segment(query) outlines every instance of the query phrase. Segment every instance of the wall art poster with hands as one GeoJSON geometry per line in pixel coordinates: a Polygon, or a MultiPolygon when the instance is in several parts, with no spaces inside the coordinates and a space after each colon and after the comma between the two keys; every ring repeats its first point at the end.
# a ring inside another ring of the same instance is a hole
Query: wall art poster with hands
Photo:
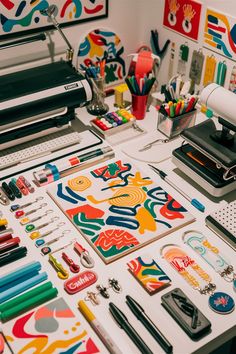
{"type": "Polygon", "coordinates": [[[190,0],[165,0],[165,4],[163,21],[163,25],[169,29],[175,31],[184,36],[196,41],[198,40],[199,30],[201,15],[202,4],[196,1],[190,0]]]}

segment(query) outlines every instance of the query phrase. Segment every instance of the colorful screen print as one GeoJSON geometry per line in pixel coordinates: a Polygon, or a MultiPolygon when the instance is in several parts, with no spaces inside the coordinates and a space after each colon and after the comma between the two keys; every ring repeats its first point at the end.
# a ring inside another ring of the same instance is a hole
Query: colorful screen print
{"type": "Polygon", "coordinates": [[[108,29],[99,28],[101,29],[96,29],[88,33],[82,41],[79,46],[77,57],[78,69],[81,64],[86,67],[99,65],[99,62],[106,61],[105,70],[105,81],[106,85],[113,85],[119,82],[123,81],[126,75],[125,60],[124,51],[124,47],[118,35],[112,31],[108,29]]]}
{"type": "Polygon", "coordinates": [[[40,32],[54,28],[54,27],[46,15],[41,14],[41,11],[51,6],[55,8],[53,13],[61,26],[68,26],[77,23],[104,17],[107,17],[108,13],[108,0],[26,0],[0,0],[0,38],[5,38],[15,36],[23,35],[34,32],[40,32]]]}
{"type": "Polygon", "coordinates": [[[118,160],[109,164],[93,170],[89,173],[80,173],[72,178],[66,179],[54,186],[50,187],[48,193],[89,242],[106,264],[149,243],[154,241],[187,224],[194,221],[194,217],[181,205],[148,176],[137,168],[130,162],[118,160]]]}
{"type": "Polygon", "coordinates": [[[206,15],[205,25],[204,40],[204,46],[224,56],[233,60],[236,60],[236,19],[224,14],[215,11],[207,8],[206,15]]]}
{"type": "Polygon", "coordinates": [[[202,5],[198,2],[191,0],[165,0],[164,17],[163,21],[163,25],[193,40],[198,40],[199,27],[200,23],[202,5]]]}
{"type": "Polygon", "coordinates": [[[145,254],[133,259],[127,263],[128,269],[148,293],[151,295],[171,284],[171,280],[162,269],[155,261],[150,255],[145,254]]]}
{"type": "Polygon", "coordinates": [[[66,354],[64,353],[73,354],[91,354],[100,353],[100,351],[86,331],[81,325],[78,319],[78,315],[75,315],[63,298],[59,298],[10,322],[4,328],[4,333],[12,349],[15,354],[28,354],[32,353],[37,354],[66,354]]]}

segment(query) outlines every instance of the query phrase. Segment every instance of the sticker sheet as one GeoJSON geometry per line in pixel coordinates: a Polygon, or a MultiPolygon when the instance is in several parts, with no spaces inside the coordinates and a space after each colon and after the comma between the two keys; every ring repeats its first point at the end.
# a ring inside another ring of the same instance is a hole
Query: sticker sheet
{"type": "Polygon", "coordinates": [[[159,291],[171,284],[171,280],[162,269],[155,261],[150,255],[142,255],[127,263],[128,269],[131,273],[150,295],[154,294],[159,291]]]}
{"type": "MultiPolygon", "coordinates": [[[[104,166],[96,168],[88,173],[81,172],[66,179],[51,187],[47,192],[78,229],[103,260],[106,264],[120,258],[120,257],[156,240],[195,220],[195,219],[186,209],[149,177],[130,162],[126,162],[118,160],[104,166]]],[[[161,180],[157,175],[155,181],[161,180]]]]}
{"type": "Polygon", "coordinates": [[[91,354],[100,353],[100,351],[92,339],[91,339],[86,330],[83,329],[79,321],[79,316],[73,313],[63,298],[59,298],[55,300],[19,317],[11,323],[7,323],[6,327],[12,329],[10,330],[4,329],[4,333],[11,347],[15,354],[28,354],[32,353],[37,354],[66,354],[64,353],[73,354],[91,354]]]}

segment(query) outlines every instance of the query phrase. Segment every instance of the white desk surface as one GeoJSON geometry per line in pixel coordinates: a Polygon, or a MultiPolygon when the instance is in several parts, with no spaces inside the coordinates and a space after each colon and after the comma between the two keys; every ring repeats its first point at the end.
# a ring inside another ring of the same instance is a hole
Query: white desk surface
{"type": "MultiPolygon", "coordinates": [[[[37,188],[36,192],[30,196],[24,197],[20,200],[20,204],[33,200],[40,195],[44,195],[49,207],[66,223],[66,228],[72,230],[70,238],[77,237],[80,243],[89,250],[95,261],[95,271],[98,275],[97,283],[75,295],[68,295],[63,288],[63,281],[58,279],[54,270],[48,263],[47,257],[40,256],[39,251],[25,234],[19,223],[9,211],[9,206],[0,206],[1,210],[9,222],[9,226],[15,230],[15,235],[19,235],[22,240],[21,244],[27,246],[28,250],[27,257],[3,267],[0,270],[2,275],[14,269],[36,259],[42,263],[42,270],[47,271],[49,279],[59,291],[59,296],[63,297],[78,316],[79,320],[89,333],[103,353],[107,353],[107,350],[77,309],[77,301],[85,298],[87,290],[95,291],[96,284],[106,284],[109,277],[118,279],[123,289],[122,293],[118,295],[110,291],[111,298],[107,300],[100,297],[102,303],[98,306],[93,306],[89,301],[87,304],[120,348],[123,353],[128,354],[140,352],[123,330],[120,329],[111,317],[108,310],[109,301],[114,302],[126,315],[130,322],[155,354],[165,353],[158,344],[131,312],[125,302],[125,296],[128,294],[134,297],[143,307],[152,320],[172,344],[174,354],[207,353],[215,349],[236,335],[236,310],[230,314],[220,315],[212,311],[208,306],[208,295],[201,295],[190,287],[182,278],[160,255],[160,250],[163,245],[171,243],[179,245],[188,251],[191,256],[212,276],[213,281],[217,286],[217,290],[226,292],[236,300],[236,294],[233,289],[232,283],[227,283],[205,262],[184,244],[181,238],[184,231],[189,230],[197,230],[206,235],[209,241],[226,255],[236,270],[236,263],[235,252],[225,243],[205,226],[205,217],[213,211],[235,198],[235,192],[217,201],[204,194],[193,181],[184,179],[182,174],[178,172],[170,158],[160,162],[157,166],[167,172],[170,178],[182,188],[185,192],[198,199],[206,206],[205,213],[199,212],[181,195],[164,181],[160,182],[161,186],[175,198],[197,218],[195,222],[168,235],[159,240],[108,265],[105,264],[83,238],[78,231],[46,194],[46,187],[37,188]],[[192,341],[170,316],[161,305],[161,296],[175,287],[181,288],[199,308],[212,323],[212,332],[198,341],[192,341]],[[165,289],[151,296],[145,291],[127,270],[127,262],[143,253],[149,253],[163,269],[172,280],[172,285],[165,289]]],[[[115,146],[116,157],[126,158],[124,151],[130,154],[133,148],[152,140],[155,135],[161,134],[156,131],[157,113],[152,106],[144,120],[136,122],[148,132],[139,137],[115,146]]],[[[139,166],[155,180],[160,180],[144,161],[139,161],[139,155],[134,163],[139,166]]],[[[92,118],[84,108],[77,111],[78,116],[87,126],[92,118]]],[[[151,149],[155,151],[157,156],[161,155],[161,146],[157,145],[151,149]]],[[[111,112],[117,109],[112,105],[113,97],[109,97],[108,102],[111,112]]],[[[12,320],[2,325],[3,330],[7,333],[12,320]]],[[[32,171],[23,174],[32,180],[32,171]]]]}

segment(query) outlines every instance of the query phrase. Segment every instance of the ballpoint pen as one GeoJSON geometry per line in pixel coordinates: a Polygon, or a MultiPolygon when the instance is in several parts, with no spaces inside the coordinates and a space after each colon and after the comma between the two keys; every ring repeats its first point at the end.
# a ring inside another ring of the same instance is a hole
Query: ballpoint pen
{"type": "Polygon", "coordinates": [[[109,304],[109,308],[110,312],[120,328],[124,330],[130,338],[143,354],[151,354],[153,353],[150,349],[145,343],[136,331],[129,322],[125,315],[124,314],[114,303],[110,302],[109,304]]]}
{"type": "Polygon", "coordinates": [[[131,296],[127,295],[126,298],[126,302],[130,309],[134,314],[137,318],[137,319],[141,321],[144,326],[146,327],[149,332],[155,339],[160,345],[163,348],[166,353],[171,353],[173,349],[172,345],[169,342],[161,332],[155,325],[147,315],[144,310],[131,296]]]}
{"type": "Polygon", "coordinates": [[[193,198],[188,195],[175,184],[168,178],[166,173],[163,171],[149,164],[148,164],[159,176],[175,189],[184,197],[197,209],[202,212],[204,212],[205,208],[206,207],[197,200],[198,199],[193,198]]]}
{"type": "Polygon", "coordinates": [[[6,347],[7,346],[10,353],[13,354],[14,354],[14,353],[5,335],[4,334],[2,329],[0,327],[0,354],[4,353],[4,352],[6,348],[6,347]],[[4,345],[6,344],[6,346],[4,345]]]}

